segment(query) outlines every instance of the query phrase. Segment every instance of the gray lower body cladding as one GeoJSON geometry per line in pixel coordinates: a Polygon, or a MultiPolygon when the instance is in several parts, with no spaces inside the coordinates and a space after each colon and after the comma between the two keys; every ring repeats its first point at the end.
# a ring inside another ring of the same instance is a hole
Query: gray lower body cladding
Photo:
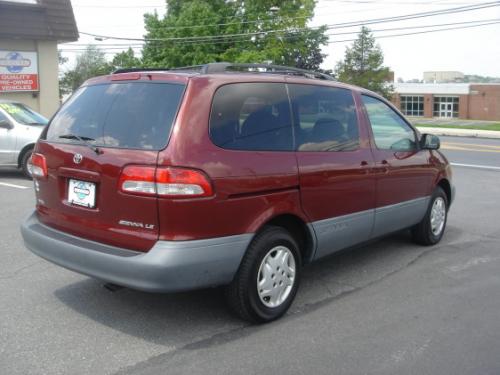
{"type": "MultiPolygon", "coordinates": [[[[217,238],[187,241],[158,241],[149,252],[143,253],[114,247],[80,238],[45,226],[37,219],[37,214],[33,213],[22,225],[21,230],[26,247],[39,256],[68,269],[111,283],[149,292],[170,292],[188,290],[227,284],[231,282],[252,239],[254,234],[243,234],[217,238]]],[[[429,204],[430,196],[320,221],[313,222],[307,225],[315,238],[315,259],[389,233],[417,224],[424,216],[429,204]]]]}
{"type": "Polygon", "coordinates": [[[41,257],[65,268],[111,283],[149,292],[173,292],[227,284],[230,283],[254,234],[245,234],[204,240],[182,241],[158,241],[148,253],[142,253],[114,247],[76,237],[43,225],[38,219],[35,212],[22,223],[21,231],[26,247],[41,257]]]}
{"type": "Polygon", "coordinates": [[[429,205],[430,196],[415,199],[395,204],[318,221],[311,223],[317,238],[317,247],[315,255],[315,259],[317,259],[335,252],[399,230],[410,227],[421,221],[425,214],[429,205]]]}

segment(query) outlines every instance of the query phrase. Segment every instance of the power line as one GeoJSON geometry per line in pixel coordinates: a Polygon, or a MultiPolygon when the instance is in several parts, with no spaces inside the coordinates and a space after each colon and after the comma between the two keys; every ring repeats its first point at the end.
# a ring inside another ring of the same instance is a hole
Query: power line
{"type": "MultiPolygon", "coordinates": [[[[380,23],[392,22],[434,16],[465,12],[488,8],[495,7],[500,5],[500,1],[494,2],[488,2],[475,5],[432,11],[416,13],[398,16],[371,19],[362,21],[348,22],[326,25],[327,29],[344,28],[349,27],[366,25],[380,23]]],[[[264,35],[281,32],[289,32],[289,29],[280,29],[278,30],[271,30],[248,33],[243,33],[220,35],[214,35],[190,37],[153,38],[129,38],[113,36],[108,36],[85,32],[80,32],[81,34],[104,39],[135,41],[168,41],[185,40],[208,41],[212,39],[230,38],[240,36],[249,36],[264,35]]],[[[307,30],[314,30],[323,26],[318,27],[304,28],[298,28],[294,31],[307,30]]],[[[224,24],[216,24],[214,25],[202,25],[205,27],[222,25],[224,24]]]]}
{"type": "MultiPolygon", "coordinates": [[[[259,20],[249,21],[229,22],[214,24],[187,25],[183,26],[178,26],[164,27],[165,30],[170,30],[175,29],[175,30],[199,28],[245,24],[253,24],[271,21],[286,21],[300,19],[307,19],[312,17],[310,16],[296,16],[298,17],[279,18],[263,18],[259,20]]],[[[166,6],[164,5],[161,6],[147,5],[142,6],[136,5],[113,6],[109,5],[74,5],[78,8],[107,8],[112,9],[121,8],[130,9],[153,8],[158,8],[166,6]]],[[[402,2],[383,2],[384,5],[398,4],[401,5],[432,5],[432,0],[430,3],[424,2],[400,3],[402,2]]],[[[358,12],[360,10],[349,10],[351,11],[339,12],[337,11],[333,14],[338,14],[358,12]]],[[[235,15],[230,18],[242,18],[247,17],[244,15],[235,15]]],[[[331,8],[331,4],[325,7],[316,6],[315,9],[322,8],[331,8]]],[[[445,5],[464,4],[471,4],[470,2],[468,3],[450,3],[445,5]]],[[[360,4],[368,3],[369,4],[375,4],[375,2],[369,2],[361,1],[360,4]]],[[[371,10],[378,10],[380,7],[368,9],[371,10]]],[[[331,0],[334,1],[346,2],[339,0],[331,0]]],[[[376,1],[380,4],[379,0],[376,1]]]]}
{"type": "Polygon", "coordinates": [[[166,6],[165,4],[159,5],[140,5],[142,6],[133,5],[127,6],[129,5],[91,5],[87,4],[85,5],[73,5],[74,8],[94,8],[98,9],[102,8],[115,9],[131,9],[152,8],[165,8],[166,6]]]}
{"type": "MultiPolygon", "coordinates": [[[[370,29],[371,34],[372,33],[403,30],[420,29],[426,28],[448,26],[463,25],[481,23],[489,22],[494,21],[500,21],[500,18],[495,18],[493,19],[486,19],[448,23],[435,24],[427,25],[411,26],[391,28],[377,29],[370,29]]],[[[129,47],[136,46],[140,47],[146,44],[142,42],[138,42],[136,43],[123,44],[119,43],[102,43],[96,44],[82,43],[78,43],[66,44],[66,46],[71,47],[83,47],[91,45],[98,47],[129,47]]],[[[347,35],[354,34],[358,34],[359,30],[354,31],[329,33],[324,35],[331,36],[347,35]]],[[[294,37],[296,35],[287,36],[289,35],[284,35],[283,38],[294,37]]],[[[155,43],[160,43],[164,41],[158,41],[155,43]]],[[[185,43],[195,43],[190,41],[185,43]]],[[[243,41],[246,39],[241,39],[239,41],[243,41]]]]}
{"type": "MultiPolygon", "coordinates": [[[[487,19],[472,21],[466,21],[450,23],[436,24],[429,25],[411,26],[391,28],[377,29],[369,30],[373,33],[390,31],[418,29],[436,27],[473,24],[489,22],[494,21],[500,21],[500,19],[497,18],[493,19],[487,19]]],[[[359,29],[355,31],[343,32],[328,33],[324,35],[331,36],[357,34],[359,33],[359,29]]],[[[290,34],[281,36],[279,37],[284,39],[295,38],[300,32],[295,33],[291,32],[290,34]]],[[[242,38],[237,40],[224,41],[220,40],[215,42],[225,43],[228,43],[237,41],[241,42],[247,40],[242,38]]],[[[182,42],[178,42],[175,44],[195,44],[199,41],[184,41],[182,42]]],[[[159,41],[154,43],[161,43],[159,41]]],[[[130,44],[133,45],[139,45],[137,44],[130,44]]]]}
{"type": "MultiPolygon", "coordinates": [[[[465,26],[457,27],[446,28],[434,30],[430,30],[417,32],[397,34],[385,35],[379,36],[375,36],[375,39],[390,38],[395,37],[415,35],[422,34],[432,33],[437,32],[454,30],[472,28],[497,24],[500,24],[500,20],[495,22],[484,23],[482,24],[465,26]]],[[[331,41],[327,43],[329,44],[351,42],[356,40],[358,39],[349,39],[347,40],[331,41]]]]}
{"type": "MultiPolygon", "coordinates": [[[[375,39],[381,39],[383,38],[394,37],[412,35],[431,33],[435,32],[460,29],[474,27],[491,25],[500,23],[500,20],[496,20],[496,22],[491,22],[459,27],[446,28],[409,33],[374,36],[375,39]]],[[[348,40],[334,41],[330,41],[326,44],[331,44],[345,42],[352,42],[358,39],[346,39],[348,40]]],[[[378,30],[378,32],[385,31],[390,31],[410,29],[410,27],[406,28],[402,28],[384,29],[378,30]]],[[[359,31],[355,32],[333,34],[329,34],[330,36],[354,34],[358,34],[359,31]]],[[[184,45],[188,45],[197,44],[198,42],[188,41],[178,43],[184,45]]],[[[233,41],[215,41],[210,44],[227,44],[233,41]]],[[[288,36],[283,36],[284,39],[289,39],[297,36],[292,34],[288,36]]],[[[444,26],[447,24],[444,24],[440,26],[444,26]]],[[[436,27],[440,25],[437,25],[432,27],[436,27]]],[[[414,27],[417,28],[423,28],[421,27],[414,27]]],[[[469,24],[468,22],[463,24],[469,24]]]]}
{"type": "MultiPolygon", "coordinates": [[[[473,25],[462,26],[423,31],[407,33],[393,34],[388,35],[374,36],[375,39],[391,38],[396,37],[416,35],[446,31],[471,28],[500,24],[500,20],[497,21],[489,22],[473,25]]],[[[115,46],[117,47],[109,47],[105,49],[105,51],[118,50],[122,50],[130,48],[135,49],[143,48],[141,46],[137,46],[133,47],[129,46],[121,47],[115,46]]],[[[331,41],[327,44],[341,43],[352,42],[358,39],[346,39],[344,40],[331,41]]],[[[61,52],[82,52],[86,50],[81,48],[79,49],[60,49],[61,52]]],[[[220,44],[220,42],[215,42],[212,44],[220,44]]]]}
{"type": "MultiPolygon", "coordinates": [[[[500,18],[496,18],[492,19],[486,19],[470,21],[466,21],[449,23],[427,25],[411,26],[391,28],[379,29],[370,29],[370,32],[379,32],[392,31],[401,30],[418,29],[434,27],[448,26],[457,25],[464,25],[468,24],[488,22],[495,21],[500,21],[500,18]]],[[[354,32],[349,32],[335,33],[325,34],[331,36],[341,35],[358,34],[359,30],[354,32]]]]}

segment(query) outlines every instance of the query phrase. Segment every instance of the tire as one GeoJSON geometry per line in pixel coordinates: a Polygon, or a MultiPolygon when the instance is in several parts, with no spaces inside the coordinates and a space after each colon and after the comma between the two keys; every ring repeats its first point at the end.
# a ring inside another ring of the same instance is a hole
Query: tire
{"type": "Polygon", "coordinates": [[[432,195],[429,206],[425,215],[421,222],[412,228],[412,236],[414,241],[419,244],[426,246],[434,245],[440,241],[444,233],[446,227],[448,212],[448,199],[446,194],[442,188],[437,186],[432,195]],[[438,210],[433,213],[433,209],[438,210]],[[435,220],[433,221],[433,215],[435,220]]]}
{"type": "Polygon", "coordinates": [[[300,283],[301,259],[298,245],[289,232],[280,227],[268,226],[263,229],[253,240],[249,246],[238,271],[233,281],[226,289],[226,297],[230,308],[242,319],[255,323],[263,323],[272,321],[284,315],[291,305],[296,295],[300,283]]]}
{"type": "Polygon", "coordinates": [[[30,149],[24,152],[21,162],[21,168],[23,173],[26,178],[31,179],[32,179],[32,175],[30,169],[31,157],[34,149],[30,149]]]}

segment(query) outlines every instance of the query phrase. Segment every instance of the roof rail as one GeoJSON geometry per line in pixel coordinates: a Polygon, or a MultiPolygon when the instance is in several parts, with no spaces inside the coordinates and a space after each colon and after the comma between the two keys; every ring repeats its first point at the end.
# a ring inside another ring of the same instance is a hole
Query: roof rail
{"type": "Polygon", "coordinates": [[[146,67],[123,68],[121,68],[116,70],[111,73],[112,74],[129,73],[135,72],[160,71],[202,71],[202,70],[205,65],[194,65],[192,66],[178,67],[174,68],[158,67],[152,67],[154,68],[146,67]]]}
{"type": "Polygon", "coordinates": [[[291,75],[297,75],[312,78],[328,80],[335,80],[333,77],[324,73],[292,67],[269,64],[247,63],[235,63],[235,64],[224,62],[217,63],[210,63],[203,66],[201,72],[205,74],[216,73],[222,73],[228,71],[239,71],[260,72],[280,74],[291,75]]]}
{"type": "Polygon", "coordinates": [[[124,68],[118,69],[112,72],[111,74],[130,73],[136,72],[155,71],[167,71],[171,69],[167,68],[139,68],[135,67],[137,68],[124,68]]]}
{"type": "Polygon", "coordinates": [[[301,76],[309,78],[328,80],[335,80],[333,77],[324,73],[318,72],[292,67],[268,64],[246,63],[236,63],[218,62],[201,65],[197,65],[173,68],[130,68],[118,69],[111,74],[151,71],[196,71],[202,74],[211,74],[224,73],[230,71],[240,72],[245,71],[252,73],[264,72],[265,73],[280,74],[301,76]]]}

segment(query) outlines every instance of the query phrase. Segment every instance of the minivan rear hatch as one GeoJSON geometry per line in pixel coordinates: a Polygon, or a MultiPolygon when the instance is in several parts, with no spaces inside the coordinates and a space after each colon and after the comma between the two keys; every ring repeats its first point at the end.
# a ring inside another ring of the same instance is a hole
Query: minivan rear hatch
{"type": "Polygon", "coordinates": [[[37,144],[36,153],[44,156],[48,177],[35,179],[38,218],[46,225],[80,237],[132,250],[148,251],[158,239],[158,202],[155,196],[133,195],[120,191],[119,182],[123,168],[132,165],[157,167],[158,151],[165,147],[185,90],[185,83],[158,81],[108,81],[81,87],[68,101],[55,116],[37,144]]]}

